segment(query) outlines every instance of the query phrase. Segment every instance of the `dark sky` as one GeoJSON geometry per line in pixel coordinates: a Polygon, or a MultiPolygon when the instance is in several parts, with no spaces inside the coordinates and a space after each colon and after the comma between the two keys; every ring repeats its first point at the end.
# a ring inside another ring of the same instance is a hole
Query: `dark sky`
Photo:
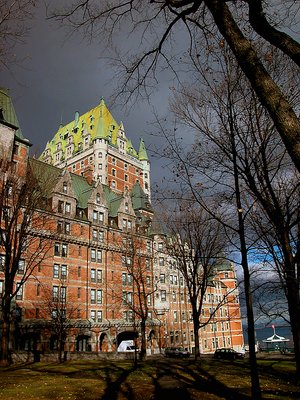
{"type": "MultiPolygon", "coordinates": [[[[9,71],[1,71],[0,85],[9,88],[24,136],[31,141],[33,150],[39,154],[44,149],[46,142],[53,137],[61,121],[67,123],[74,118],[75,111],[82,113],[97,105],[103,96],[108,106],[114,91],[115,80],[111,69],[105,60],[100,58],[105,52],[97,42],[90,44],[78,33],[68,37],[65,29],[60,28],[57,22],[46,20],[46,9],[41,5],[37,10],[34,19],[30,22],[31,30],[24,43],[16,47],[15,52],[18,58],[23,60],[18,65],[12,64],[9,71]]],[[[138,147],[140,137],[144,138],[150,154],[153,142],[159,140],[151,135],[154,120],[153,109],[163,115],[168,112],[168,100],[170,83],[165,74],[151,99],[151,104],[141,99],[130,107],[122,107],[116,104],[110,106],[110,110],[117,121],[123,121],[126,134],[133,142],[134,146],[138,147]]],[[[152,160],[152,183],[162,178],[161,162],[152,160]]]]}

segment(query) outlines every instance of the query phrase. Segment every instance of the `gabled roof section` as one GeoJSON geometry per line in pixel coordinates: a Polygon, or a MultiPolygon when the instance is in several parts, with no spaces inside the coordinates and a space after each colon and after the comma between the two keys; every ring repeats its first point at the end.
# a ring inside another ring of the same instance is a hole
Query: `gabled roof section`
{"type": "Polygon", "coordinates": [[[20,126],[9,92],[9,90],[4,88],[0,88],[0,121],[5,124],[7,124],[16,129],[15,136],[20,140],[31,146],[31,144],[28,139],[25,139],[21,130],[20,126]]]}
{"type": "Polygon", "coordinates": [[[131,197],[134,210],[144,210],[148,212],[153,213],[153,210],[147,194],[144,192],[142,188],[138,182],[136,182],[133,186],[131,192],[131,197]]]}
{"type": "Polygon", "coordinates": [[[29,163],[36,178],[38,183],[42,189],[45,195],[48,199],[51,195],[55,187],[62,172],[62,170],[58,168],[45,163],[34,158],[30,158],[29,163]]]}

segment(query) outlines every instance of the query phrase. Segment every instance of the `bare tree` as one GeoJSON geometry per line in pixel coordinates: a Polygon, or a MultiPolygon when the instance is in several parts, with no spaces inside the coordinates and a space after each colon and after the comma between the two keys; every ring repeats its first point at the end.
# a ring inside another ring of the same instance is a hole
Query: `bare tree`
{"type": "Polygon", "coordinates": [[[140,326],[141,336],[141,341],[140,358],[144,359],[146,355],[146,347],[147,343],[146,336],[146,324],[149,317],[149,310],[151,310],[153,306],[153,296],[157,288],[153,284],[153,278],[151,270],[150,258],[147,258],[146,239],[135,234],[128,233],[127,235],[124,235],[122,242],[123,263],[126,268],[127,276],[126,275],[127,284],[129,284],[130,290],[129,292],[124,290],[122,294],[122,302],[133,315],[133,319],[134,327],[140,326]]]}
{"type": "Polygon", "coordinates": [[[200,355],[199,342],[199,329],[213,321],[218,310],[227,303],[229,294],[233,294],[229,290],[219,303],[215,305],[208,315],[202,318],[202,312],[206,293],[207,294],[209,286],[216,281],[216,266],[224,257],[227,243],[227,239],[224,233],[222,224],[214,218],[195,202],[193,197],[180,201],[178,208],[172,213],[172,217],[162,218],[171,238],[168,241],[168,251],[171,257],[175,259],[179,270],[183,277],[188,292],[188,296],[192,309],[192,313],[195,343],[195,359],[198,359],[200,355]]]}
{"type": "Polygon", "coordinates": [[[66,340],[69,333],[72,329],[75,329],[75,321],[77,317],[77,311],[79,307],[76,303],[74,298],[71,298],[67,291],[67,281],[61,277],[58,284],[51,287],[44,286],[42,287],[43,293],[43,309],[41,310],[40,317],[45,320],[46,329],[49,331],[52,336],[52,342],[55,342],[53,347],[57,348],[58,352],[58,360],[61,364],[65,359],[64,353],[66,340]]]}
{"type": "Polygon", "coordinates": [[[29,30],[28,21],[33,18],[33,12],[38,0],[16,0],[12,1],[2,0],[0,2],[0,68],[3,67],[8,68],[11,61],[15,62],[17,61],[13,52],[16,45],[20,43],[23,43],[29,30]]]}
{"type": "Polygon", "coordinates": [[[121,69],[122,86],[120,92],[131,96],[144,89],[148,95],[158,80],[157,69],[168,68],[177,75],[182,65],[185,51],[189,54],[193,54],[207,66],[207,60],[203,53],[214,53],[217,49],[212,42],[217,36],[219,40],[219,47],[223,46],[225,40],[230,47],[238,64],[249,81],[261,104],[266,108],[296,167],[300,171],[300,124],[296,110],[288,99],[287,94],[273,77],[265,60],[272,57],[272,49],[279,49],[300,68],[300,46],[293,33],[299,29],[298,19],[299,5],[297,1],[280,1],[276,3],[259,0],[226,1],[222,0],[153,0],[149,1],[131,0],[94,1],[88,0],[79,0],[73,4],[53,13],[59,20],[67,20],[74,28],[80,28],[89,36],[104,39],[111,49],[120,38],[124,47],[122,52],[113,62],[114,66],[118,65],[121,69]],[[271,50],[266,54],[259,52],[260,46],[255,39],[260,38],[271,45],[271,50]],[[123,39],[125,31],[137,45],[128,49],[123,39]]]}
{"type": "Polygon", "coordinates": [[[51,247],[51,240],[43,235],[41,232],[47,220],[41,216],[40,210],[45,206],[44,197],[36,177],[28,166],[27,171],[24,177],[16,177],[14,162],[4,162],[8,158],[2,154],[0,192],[0,228],[1,269],[0,273],[4,279],[1,300],[2,329],[1,344],[1,364],[7,364],[10,360],[10,342],[12,307],[12,302],[15,297],[23,291],[24,285],[27,281],[34,273],[37,267],[46,257],[51,247]]]}

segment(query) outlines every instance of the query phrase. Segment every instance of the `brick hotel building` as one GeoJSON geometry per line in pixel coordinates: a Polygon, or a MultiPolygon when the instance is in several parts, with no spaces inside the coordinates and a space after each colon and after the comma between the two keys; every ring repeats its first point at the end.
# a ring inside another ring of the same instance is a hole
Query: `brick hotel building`
{"type": "MultiPolygon", "coordinates": [[[[15,296],[12,327],[13,333],[12,347],[23,351],[38,346],[46,352],[57,348],[57,332],[50,328],[57,311],[52,305],[58,299],[62,300],[66,324],[70,327],[67,332],[64,349],[71,353],[81,352],[98,353],[115,351],[122,340],[139,337],[139,321],[132,305],[136,300],[134,280],[131,272],[137,262],[143,270],[143,290],[147,298],[147,319],[146,324],[147,354],[156,353],[166,346],[179,345],[193,351],[194,340],[191,310],[184,281],[168,251],[168,237],[154,228],[154,211],[151,204],[150,175],[150,162],[142,138],[137,151],[125,133],[123,123],[116,122],[102,99],[98,105],[82,115],[76,112],[73,120],[66,125],[62,125],[47,144],[39,159],[29,158],[30,143],[23,136],[8,91],[0,89],[0,140],[2,152],[14,166],[15,174],[23,178],[28,164],[39,182],[44,181],[47,208],[41,207],[38,211],[41,220],[45,222],[36,234],[49,244],[47,254],[15,296]]],[[[239,351],[243,345],[242,327],[235,270],[232,264],[224,262],[217,267],[204,299],[203,321],[224,297],[228,300],[217,311],[209,324],[200,329],[200,353],[212,353],[217,347],[232,347],[239,351]]],[[[27,267],[26,253],[23,254],[15,284],[17,285],[27,267]]],[[[0,297],[3,290],[4,275],[0,268],[0,297]]],[[[0,262],[2,266],[5,254],[0,247],[0,262]]]]}

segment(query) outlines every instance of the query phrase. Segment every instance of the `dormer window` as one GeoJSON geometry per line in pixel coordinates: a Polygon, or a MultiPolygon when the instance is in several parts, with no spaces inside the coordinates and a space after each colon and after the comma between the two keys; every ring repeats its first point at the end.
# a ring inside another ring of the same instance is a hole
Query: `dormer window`
{"type": "Polygon", "coordinates": [[[65,182],[63,182],[63,193],[65,193],[66,195],[67,191],[67,183],[65,182]]]}
{"type": "Polygon", "coordinates": [[[126,201],[125,206],[125,210],[127,213],[129,209],[128,204],[126,201]]]}
{"type": "Polygon", "coordinates": [[[101,200],[100,194],[98,193],[97,192],[96,199],[96,203],[99,204],[100,204],[101,200]]]}

